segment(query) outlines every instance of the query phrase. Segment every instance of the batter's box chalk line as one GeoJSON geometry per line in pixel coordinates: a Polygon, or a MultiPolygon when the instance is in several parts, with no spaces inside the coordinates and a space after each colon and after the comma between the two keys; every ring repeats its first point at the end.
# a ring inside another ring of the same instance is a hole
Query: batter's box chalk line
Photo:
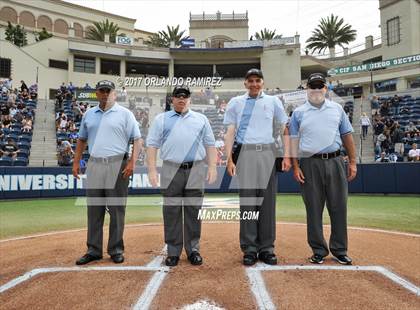
{"type": "Polygon", "coordinates": [[[262,271],[284,271],[307,270],[326,270],[349,271],[361,271],[376,272],[387,278],[397,284],[401,286],[410,292],[415,294],[416,296],[420,296],[420,288],[409,281],[401,277],[382,266],[329,266],[307,265],[296,265],[274,266],[267,265],[259,263],[254,267],[250,267],[246,268],[246,273],[249,279],[252,291],[257,301],[258,309],[276,309],[266,288],[264,280],[262,276],[262,271]]]}
{"type": "Polygon", "coordinates": [[[100,266],[78,267],[60,267],[40,268],[34,269],[18,277],[13,279],[0,287],[0,294],[38,275],[43,274],[63,272],[78,272],[101,271],[141,271],[154,272],[154,273],[143,292],[134,305],[133,309],[137,310],[149,308],[159,288],[163,282],[166,276],[169,271],[168,267],[161,265],[166,252],[166,245],[162,250],[160,255],[156,257],[149,263],[145,266],[100,266]]]}

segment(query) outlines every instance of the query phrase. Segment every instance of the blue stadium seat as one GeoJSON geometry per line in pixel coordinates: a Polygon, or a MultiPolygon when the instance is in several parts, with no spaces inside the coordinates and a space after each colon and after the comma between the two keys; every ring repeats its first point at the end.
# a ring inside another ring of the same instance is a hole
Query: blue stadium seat
{"type": "Polygon", "coordinates": [[[17,157],[20,158],[27,158],[29,157],[29,153],[28,150],[19,150],[17,153],[17,157]]]}
{"type": "Polygon", "coordinates": [[[0,166],[12,166],[12,158],[4,156],[0,158],[0,166]]]}
{"type": "Polygon", "coordinates": [[[13,141],[18,142],[19,138],[19,136],[15,134],[11,133],[12,134],[7,135],[5,139],[6,142],[8,139],[12,139],[13,141]]]}
{"type": "Polygon", "coordinates": [[[18,149],[24,149],[29,150],[30,148],[30,143],[26,142],[18,142],[17,145],[18,149]]]}
{"type": "Polygon", "coordinates": [[[29,135],[22,135],[18,137],[18,142],[23,142],[23,141],[27,142],[31,142],[32,141],[32,137],[29,135]]]}
{"type": "Polygon", "coordinates": [[[27,166],[28,164],[28,159],[26,158],[22,158],[18,157],[12,162],[13,166],[27,166]]]}

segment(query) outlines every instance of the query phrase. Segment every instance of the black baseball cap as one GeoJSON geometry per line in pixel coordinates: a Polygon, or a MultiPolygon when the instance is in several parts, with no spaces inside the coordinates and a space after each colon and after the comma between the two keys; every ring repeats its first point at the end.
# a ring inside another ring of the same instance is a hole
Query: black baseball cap
{"type": "Polygon", "coordinates": [[[181,86],[177,86],[173,89],[172,96],[174,97],[178,97],[182,96],[186,98],[190,97],[191,93],[191,92],[188,86],[182,85],[181,86]]]}
{"type": "Polygon", "coordinates": [[[106,80],[102,80],[100,81],[96,84],[96,88],[97,90],[102,89],[115,89],[115,85],[112,81],[106,80]]]}
{"type": "Polygon", "coordinates": [[[261,70],[259,69],[254,68],[249,70],[248,70],[245,76],[245,79],[248,79],[250,76],[255,75],[263,79],[263,74],[261,70]]]}
{"type": "Polygon", "coordinates": [[[322,86],[326,84],[326,80],[324,75],[321,73],[314,73],[310,75],[308,79],[307,84],[309,86],[322,85],[322,86]]]}

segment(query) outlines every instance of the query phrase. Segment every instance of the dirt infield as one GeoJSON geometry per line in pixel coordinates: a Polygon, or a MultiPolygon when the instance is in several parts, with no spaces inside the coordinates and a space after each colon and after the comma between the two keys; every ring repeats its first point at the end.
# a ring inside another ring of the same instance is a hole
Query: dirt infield
{"type": "MultiPolygon", "coordinates": [[[[189,265],[184,255],[179,265],[168,272],[162,283],[156,286],[156,294],[151,302],[151,309],[179,309],[187,305],[206,300],[227,309],[254,309],[258,307],[258,301],[251,290],[250,280],[241,262],[242,256],[239,249],[239,223],[210,224],[203,223],[201,251],[205,263],[198,267],[189,265]]],[[[275,307],[291,309],[322,308],[370,309],[374,308],[413,309],[420,307],[420,298],[382,275],[373,272],[359,271],[301,270],[279,271],[261,271],[268,292],[275,307]]],[[[77,273],[71,272],[40,274],[0,294],[0,309],[20,308],[69,308],[114,308],[131,308],[142,293],[154,272],[148,271],[86,271],[77,273]],[[84,301],[88,297],[92,300],[84,301]]],[[[85,230],[12,241],[0,242],[0,286],[34,268],[61,267],[74,267],[74,261],[85,251],[85,230]]],[[[349,229],[349,253],[357,266],[382,266],[415,285],[420,286],[420,237],[379,232],[349,229]]],[[[126,251],[126,261],[119,266],[145,266],[159,255],[163,246],[163,225],[140,226],[127,226],[125,235],[126,251]]],[[[296,265],[308,265],[307,258],[311,254],[306,242],[306,226],[299,224],[277,224],[276,252],[279,258],[279,266],[296,265]]],[[[115,266],[105,254],[103,260],[89,265],[98,267],[115,266]]],[[[325,266],[339,266],[331,259],[326,259],[325,266]]],[[[326,236],[330,230],[325,227],[326,236]]]]}

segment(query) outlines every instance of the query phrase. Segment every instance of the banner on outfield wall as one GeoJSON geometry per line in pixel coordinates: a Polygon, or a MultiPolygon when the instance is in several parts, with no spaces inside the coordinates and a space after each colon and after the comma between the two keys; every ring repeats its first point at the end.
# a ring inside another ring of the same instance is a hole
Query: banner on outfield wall
{"type": "MultiPolygon", "coordinates": [[[[72,174],[71,168],[59,167],[0,167],[0,199],[16,199],[50,197],[61,197],[84,196],[85,190],[86,176],[81,174],[80,179],[75,179],[72,174]]],[[[366,164],[358,165],[358,172],[356,177],[349,185],[349,193],[402,193],[420,194],[420,188],[414,180],[420,175],[420,164],[409,163],[366,164]]],[[[160,190],[151,186],[149,182],[146,167],[138,167],[130,179],[129,190],[129,195],[158,194],[160,190]]],[[[206,185],[205,192],[221,193],[238,192],[238,183],[236,177],[232,178],[227,175],[225,167],[217,167],[218,178],[213,185],[206,185]]],[[[300,193],[300,188],[298,184],[293,178],[293,174],[290,170],[288,173],[277,173],[278,183],[277,192],[292,193],[300,193]]]]}
{"type": "Polygon", "coordinates": [[[79,89],[81,90],[76,90],[76,100],[79,101],[87,102],[98,103],[98,100],[96,96],[96,90],[94,89],[89,89],[85,90],[83,89],[79,89]]]}
{"type": "Polygon", "coordinates": [[[414,63],[420,62],[420,54],[415,55],[407,56],[381,61],[377,62],[364,64],[344,67],[335,68],[328,70],[328,75],[333,76],[339,74],[343,74],[354,73],[373,70],[380,69],[384,69],[388,67],[404,65],[414,63]]]}

